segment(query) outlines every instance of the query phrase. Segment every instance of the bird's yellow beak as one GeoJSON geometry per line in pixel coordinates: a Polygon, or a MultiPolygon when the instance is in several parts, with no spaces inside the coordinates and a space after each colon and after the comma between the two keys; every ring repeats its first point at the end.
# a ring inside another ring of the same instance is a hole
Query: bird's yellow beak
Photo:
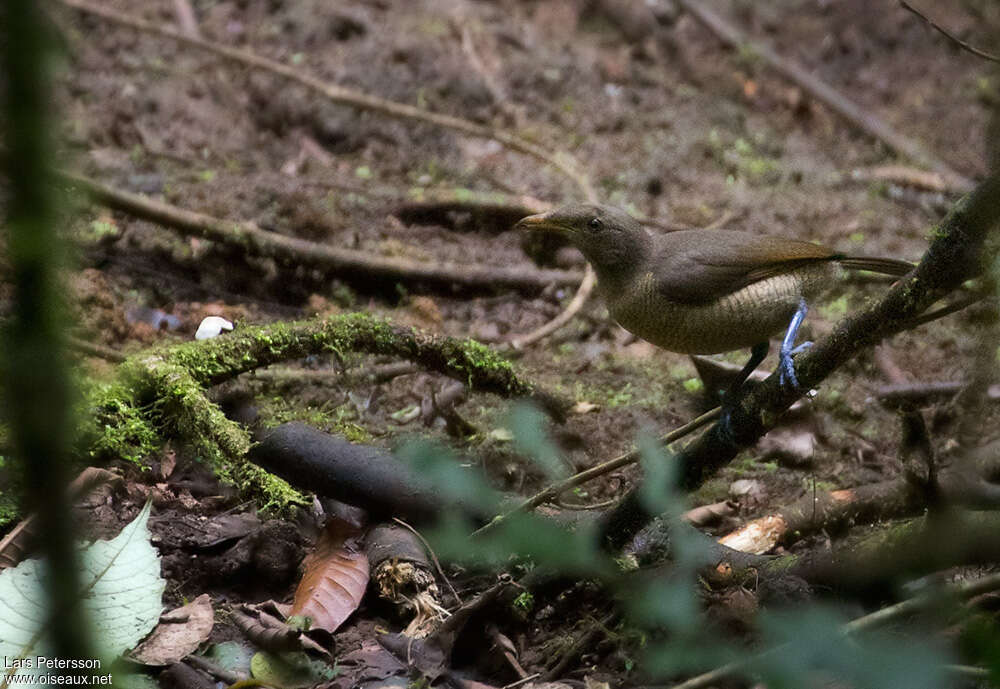
{"type": "Polygon", "coordinates": [[[514,229],[547,232],[553,232],[563,234],[568,233],[569,229],[564,225],[553,220],[553,212],[547,212],[529,216],[522,219],[515,224],[514,229]]]}

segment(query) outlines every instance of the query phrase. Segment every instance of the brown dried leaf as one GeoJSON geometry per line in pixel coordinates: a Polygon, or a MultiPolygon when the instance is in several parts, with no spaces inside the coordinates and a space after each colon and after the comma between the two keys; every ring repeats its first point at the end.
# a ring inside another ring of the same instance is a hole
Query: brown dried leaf
{"type": "Polygon", "coordinates": [[[354,527],[342,521],[334,519],[328,522],[313,551],[305,559],[303,576],[296,591],[290,615],[310,617],[313,626],[333,632],[358,608],[364,595],[369,579],[369,562],[358,542],[360,532],[354,527]]]}
{"type": "Polygon", "coordinates": [[[162,615],[159,623],[153,631],[131,654],[132,658],[146,665],[155,666],[165,666],[179,661],[191,653],[210,636],[214,625],[214,614],[209,595],[202,594],[189,604],[162,615]]]}

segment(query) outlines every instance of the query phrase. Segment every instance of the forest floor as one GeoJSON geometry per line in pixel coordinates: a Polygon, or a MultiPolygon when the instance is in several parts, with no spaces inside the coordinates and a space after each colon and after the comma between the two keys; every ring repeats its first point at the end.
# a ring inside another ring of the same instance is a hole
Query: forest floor
{"type": "MultiPolygon", "coordinates": [[[[512,131],[575,156],[596,186],[599,198],[670,225],[732,228],[815,240],[845,252],[919,259],[952,197],[855,172],[896,162],[883,146],[857,131],[745,51],[729,51],[691,17],[662,10],[659,23],[627,27],[603,4],[575,0],[450,2],[371,0],[194,0],[198,32],[214,42],[243,47],[346,87],[512,131]]],[[[58,17],[65,50],[58,93],[66,165],[100,181],[189,209],[321,243],[432,264],[444,262],[583,270],[583,258],[570,249],[535,247],[512,228],[510,215],[449,210],[415,213],[406,205],[423,190],[502,192],[555,202],[581,200],[579,190],[550,167],[487,140],[321,101],[300,86],[175,43],[70,11],[58,17]]],[[[363,310],[438,333],[496,344],[541,326],[565,308],[573,289],[524,290],[455,288],[314,270],[250,256],[119,213],[77,205],[70,222],[81,245],[71,291],[84,338],[130,354],[154,343],[187,341],[205,315],[222,315],[240,326],[363,310]]],[[[894,2],[784,0],[768,4],[711,2],[754,38],[766,39],[864,108],[912,136],[969,179],[987,172],[990,108],[1000,100],[1000,72],[947,42],[894,2]]],[[[377,382],[337,374],[346,365],[378,366],[384,359],[327,357],[292,363],[269,375],[246,374],[228,387],[251,392],[265,425],[294,420],[390,449],[419,436],[450,444],[485,469],[499,488],[530,495],[546,485],[545,476],[511,446],[509,401],[471,392],[454,409],[470,426],[455,438],[427,407],[450,381],[418,371],[377,382]]],[[[611,322],[598,297],[566,328],[527,349],[514,362],[522,376],[591,409],[549,429],[574,472],[626,452],[641,432],[662,434],[712,407],[690,358],[644,344],[611,322]]],[[[854,487],[900,475],[898,416],[874,399],[885,378],[869,351],[842,368],[770,439],[743,454],[690,497],[690,507],[734,499],[738,512],[713,528],[720,534],[812,491],[854,487]],[[804,441],[806,453],[787,449],[804,441]]],[[[969,315],[961,313],[891,338],[884,348],[910,381],[967,380],[978,345],[969,315]]],[[[183,447],[177,447],[174,478],[132,472],[129,479],[162,491],[161,506],[175,519],[154,521],[154,532],[169,542],[188,518],[254,511],[252,506],[211,498],[217,489],[190,490],[199,469],[183,447]]],[[[168,567],[169,595],[178,602],[208,591],[218,605],[290,598],[294,581],[210,582],[193,575],[183,557],[168,567]]],[[[510,633],[528,673],[545,666],[554,640],[574,636],[592,610],[535,620],[510,633]]],[[[809,312],[802,339],[817,339],[887,287],[885,283],[852,281],[809,312]]],[[[990,49],[1000,17],[987,3],[931,3],[936,19],[974,44],[990,49]]],[[[564,671],[567,678],[627,683],[631,664],[619,643],[602,641],[564,671]]],[[[337,635],[337,655],[356,649],[379,628],[399,628],[379,605],[366,603],[337,635]]],[[[619,496],[640,474],[632,467],[578,487],[571,502],[594,504],[619,496]]],[[[956,431],[956,406],[947,400],[925,408],[935,446],[946,448],[956,431]]],[[[175,23],[174,2],[112,0],[103,4],[160,23],[175,23]]],[[[87,358],[86,372],[106,376],[113,365],[87,358]]],[[[91,517],[121,523],[121,511],[101,509],[91,517]]],[[[741,365],[745,351],[718,357],[741,365]]],[[[497,669],[496,685],[516,679],[497,669]]],[[[237,634],[219,624],[217,639],[237,634]]]]}

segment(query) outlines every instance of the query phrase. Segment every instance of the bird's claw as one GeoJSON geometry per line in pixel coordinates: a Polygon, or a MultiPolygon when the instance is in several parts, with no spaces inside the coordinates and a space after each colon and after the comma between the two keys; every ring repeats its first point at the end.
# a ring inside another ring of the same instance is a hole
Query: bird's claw
{"type": "Polygon", "coordinates": [[[781,353],[779,361],[779,383],[782,385],[789,383],[796,389],[800,387],[795,373],[793,357],[804,351],[813,345],[812,341],[807,341],[800,344],[789,351],[781,353]]]}
{"type": "Polygon", "coordinates": [[[789,354],[788,356],[782,356],[779,362],[779,383],[784,386],[790,383],[794,389],[798,389],[799,385],[794,368],[794,363],[792,358],[789,354]]]}
{"type": "Polygon", "coordinates": [[[812,342],[805,342],[795,347],[794,343],[797,332],[807,312],[808,308],[804,299],[800,299],[798,307],[792,318],[782,343],[779,355],[779,383],[783,386],[789,384],[795,389],[800,389],[794,367],[793,356],[812,345],[812,342]]]}

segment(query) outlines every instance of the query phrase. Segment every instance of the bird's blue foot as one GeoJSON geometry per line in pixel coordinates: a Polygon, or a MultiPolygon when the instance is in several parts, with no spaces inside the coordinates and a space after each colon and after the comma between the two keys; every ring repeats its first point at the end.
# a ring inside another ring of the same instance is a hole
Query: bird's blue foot
{"type": "Polygon", "coordinates": [[[783,385],[789,384],[796,389],[800,387],[795,373],[793,356],[812,345],[812,342],[806,342],[794,347],[797,332],[808,311],[808,307],[804,298],[801,298],[797,309],[791,320],[782,342],[779,354],[779,382],[783,385]]]}

